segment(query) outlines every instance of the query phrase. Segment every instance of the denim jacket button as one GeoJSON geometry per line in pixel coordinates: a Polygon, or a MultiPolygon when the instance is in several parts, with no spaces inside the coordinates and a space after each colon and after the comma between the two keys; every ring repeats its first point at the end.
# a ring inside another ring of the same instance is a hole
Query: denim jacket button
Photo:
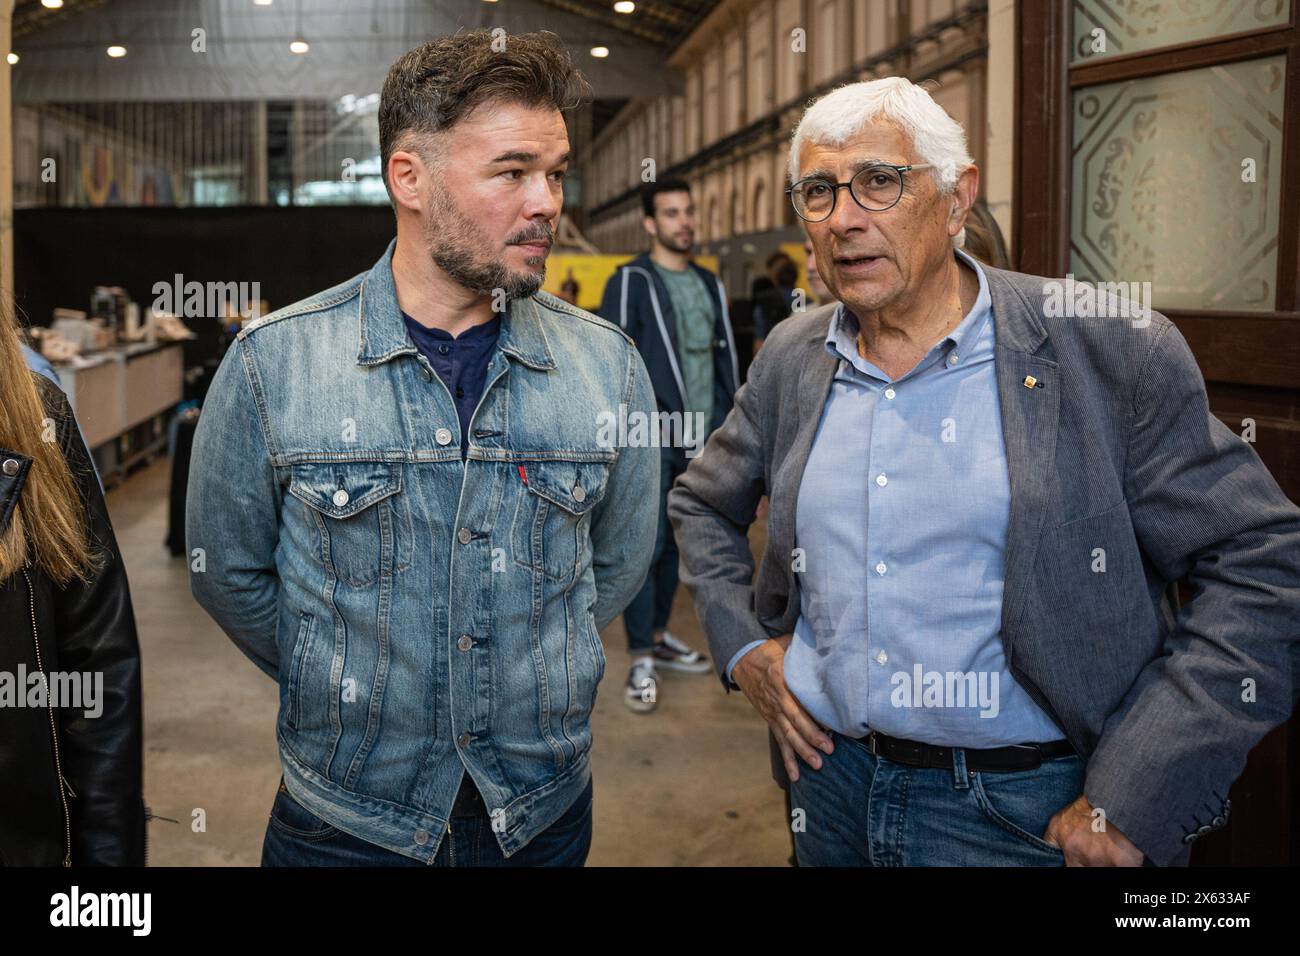
{"type": "Polygon", "coordinates": [[[473,735],[468,732],[462,732],[457,738],[457,745],[462,748],[466,747],[473,740],[473,735]]]}
{"type": "Polygon", "coordinates": [[[453,436],[449,429],[445,428],[438,428],[435,434],[435,439],[438,444],[444,446],[450,444],[453,436]]]}
{"type": "Polygon", "coordinates": [[[417,845],[423,846],[428,842],[429,836],[428,832],[423,829],[417,829],[414,834],[414,840],[417,845]]]}
{"type": "Polygon", "coordinates": [[[17,474],[19,467],[18,461],[14,459],[6,459],[0,467],[4,475],[12,477],[17,474]]]}
{"type": "Polygon", "coordinates": [[[579,485],[572,488],[572,494],[575,501],[581,503],[585,500],[586,494],[585,490],[579,485]]]}
{"type": "Polygon", "coordinates": [[[458,540],[461,544],[469,544],[472,538],[472,534],[468,528],[461,527],[458,532],[457,536],[458,540]]]}
{"type": "Polygon", "coordinates": [[[470,650],[473,646],[474,642],[471,636],[466,634],[459,637],[457,644],[458,649],[463,652],[470,650]]]}
{"type": "Polygon", "coordinates": [[[350,499],[347,491],[343,489],[338,489],[334,494],[332,499],[335,506],[340,508],[346,505],[350,499]]]}

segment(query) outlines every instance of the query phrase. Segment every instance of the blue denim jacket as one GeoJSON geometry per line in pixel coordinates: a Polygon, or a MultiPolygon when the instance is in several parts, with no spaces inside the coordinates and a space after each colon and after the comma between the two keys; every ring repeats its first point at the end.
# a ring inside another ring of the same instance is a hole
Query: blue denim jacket
{"type": "Polygon", "coordinates": [[[467,769],[482,794],[503,852],[509,856],[563,814],[589,781],[590,717],[605,661],[598,630],[620,613],[643,583],[656,534],[659,449],[652,447],[615,448],[599,439],[600,415],[656,409],[647,373],[632,342],[617,327],[545,293],[510,303],[463,460],[455,402],[408,337],[396,300],[390,247],[370,272],[256,321],[241,332],[214,378],[195,437],[186,512],[193,594],[247,656],[280,683],[278,738],[286,785],[304,807],[341,829],[385,848],[428,862],[436,855],[462,774],[467,769]]]}

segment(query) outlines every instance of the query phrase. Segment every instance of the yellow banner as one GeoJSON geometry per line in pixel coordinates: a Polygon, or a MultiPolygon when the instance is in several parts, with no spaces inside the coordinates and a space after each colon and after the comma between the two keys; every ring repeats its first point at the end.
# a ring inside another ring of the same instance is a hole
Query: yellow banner
{"type": "MultiPolygon", "coordinates": [[[[548,257],[544,290],[558,296],[566,279],[572,278],[578,285],[577,307],[596,313],[602,300],[605,285],[618,267],[634,258],[636,254],[558,254],[548,257]]],[[[696,256],[693,261],[716,274],[719,266],[717,258],[713,256],[696,256]]]]}

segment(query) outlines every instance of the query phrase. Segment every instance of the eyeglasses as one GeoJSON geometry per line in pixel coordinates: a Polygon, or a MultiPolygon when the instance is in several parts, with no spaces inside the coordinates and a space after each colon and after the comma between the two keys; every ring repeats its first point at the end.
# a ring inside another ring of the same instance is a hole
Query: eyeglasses
{"type": "Polygon", "coordinates": [[[856,203],[867,211],[885,211],[897,204],[902,196],[904,188],[903,173],[930,168],[933,164],[900,165],[876,163],[860,169],[849,182],[837,183],[825,178],[812,177],[798,181],[784,191],[790,196],[796,213],[805,221],[814,222],[824,221],[832,215],[840,189],[847,187],[856,203]]]}

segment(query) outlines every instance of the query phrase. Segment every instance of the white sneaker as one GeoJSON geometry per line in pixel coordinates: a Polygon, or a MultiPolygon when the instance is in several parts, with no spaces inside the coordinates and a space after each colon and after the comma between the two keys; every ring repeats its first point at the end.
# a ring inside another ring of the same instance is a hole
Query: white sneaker
{"type": "Polygon", "coordinates": [[[662,643],[655,643],[653,658],[656,664],[667,669],[692,673],[704,673],[713,669],[707,658],[683,643],[670,632],[665,630],[662,636],[662,643]]]}
{"type": "Polygon", "coordinates": [[[639,713],[647,713],[653,711],[657,705],[657,678],[654,659],[647,655],[634,659],[625,688],[624,702],[632,711],[639,713]]]}

